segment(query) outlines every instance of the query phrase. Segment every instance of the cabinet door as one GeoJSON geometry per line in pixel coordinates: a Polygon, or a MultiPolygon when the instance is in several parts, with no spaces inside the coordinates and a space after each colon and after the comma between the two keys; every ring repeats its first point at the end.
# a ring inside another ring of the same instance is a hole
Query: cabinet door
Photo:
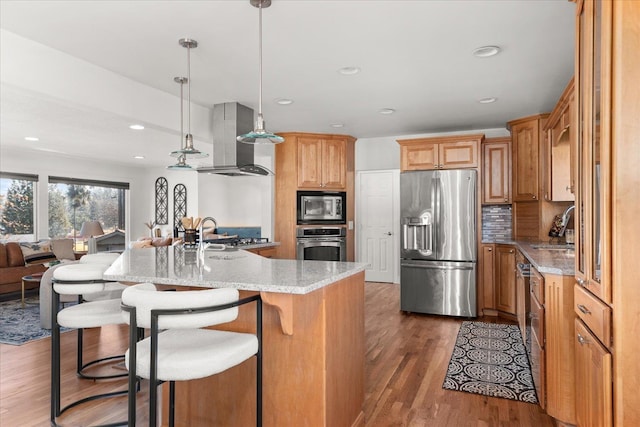
{"type": "Polygon", "coordinates": [[[527,338],[526,317],[528,316],[530,304],[530,299],[528,287],[526,285],[525,279],[521,272],[516,268],[516,290],[517,316],[522,338],[524,343],[527,343],[527,338]]]}
{"type": "Polygon", "coordinates": [[[322,150],[322,187],[333,189],[345,189],[346,185],[346,140],[327,140],[323,141],[322,150]]]}
{"type": "Polygon", "coordinates": [[[516,311],[515,256],[515,251],[514,247],[497,245],[496,248],[496,267],[495,271],[496,275],[497,292],[496,299],[496,308],[501,311],[515,315],[516,311]]]}
{"type": "Polygon", "coordinates": [[[511,145],[509,140],[504,142],[488,143],[484,143],[482,147],[483,155],[483,193],[482,204],[500,204],[511,203],[511,145]]]}
{"type": "Polygon", "coordinates": [[[575,353],[576,405],[576,424],[581,427],[612,427],[612,368],[611,354],[597,340],[580,320],[575,319],[575,353]]]}
{"type": "Polygon", "coordinates": [[[539,199],[539,175],[538,171],[539,159],[539,120],[532,120],[527,122],[516,124],[511,129],[512,135],[513,165],[513,180],[512,195],[513,201],[530,201],[539,199]]]}
{"type": "MultiPolygon", "coordinates": [[[[530,342],[531,340],[530,354],[529,352],[532,375],[533,380],[540,406],[544,409],[546,408],[546,395],[545,372],[545,351],[543,346],[540,342],[535,332],[532,328],[530,342]]],[[[535,302],[532,298],[532,307],[535,302]]]]}
{"type": "Polygon", "coordinates": [[[438,168],[443,169],[474,168],[478,166],[478,145],[476,140],[469,140],[471,141],[448,142],[438,144],[438,168]]]}
{"type": "Polygon", "coordinates": [[[300,137],[297,142],[298,158],[298,187],[303,188],[323,188],[322,175],[322,139],[300,137]]]}
{"type": "Polygon", "coordinates": [[[495,262],[494,251],[494,245],[482,245],[482,266],[481,264],[482,271],[483,297],[483,308],[488,309],[495,309],[495,295],[494,266],[495,262]]]}
{"type": "Polygon", "coordinates": [[[422,170],[429,170],[436,169],[438,164],[438,149],[437,144],[430,144],[425,143],[421,144],[405,145],[401,146],[401,171],[422,170]]]}

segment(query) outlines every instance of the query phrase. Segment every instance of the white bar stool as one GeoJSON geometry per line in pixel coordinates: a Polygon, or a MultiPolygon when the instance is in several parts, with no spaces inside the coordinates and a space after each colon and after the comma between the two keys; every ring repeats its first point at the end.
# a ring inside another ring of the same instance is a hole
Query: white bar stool
{"type": "Polygon", "coordinates": [[[157,388],[162,382],[169,381],[169,426],[175,426],[175,382],[203,378],[217,374],[241,363],[255,355],[257,364],[256,393],[256,424],[262,426],[262,303],[259,295],[241,299],[236,289],[211,289],[196,291],[158,292],[152,283],[144,283],[128,287],[122,294],[122,308],[130,326],[130,345],[124,362],[129,370],[129,426],[135,426],[136,404],[135,388],[138,377],[150,379],[149,410],[149,425],[155,427],[157,423],[157,388]],[[231,322],[238,317],[238,306],[256,301],[257,319],[256,334],[223,331],[201,328],[231,322]],[[136,329],[141,328],[151,328],[150,336],[136,343],[136,329]]]}
{"type": "MultiPolygon", "coordinates": [[[[88,302],[83,302],[83,296],[104,294],[106,282],[102,278],[104,271],[108,268],[109,264],[98,264],[81,263],[58,267],[53,275],[53,289],[51,301],[52,352],[51,379],[51,425],[57,425],[56,420],[64,411],[83,403],[100,398],[116,396],[126,394],[126,390],[89,396],[74,402],[61,409],[60,370],[60,327],[76,328],[78,332],[77,367],[77,375],[82,378],[89,379],[109,379],[128,376],[124,373],[108,375],[88,375],[83,372],[87,367],[110,360],[122,359],[124,355],[112,356],[92,361],[85,364],[83,360],[83,328],[89,328],[124,323],[120,307],[121,302],[120,298],[110,299],[104,299],[88,302]],[[79,304],[60,309],[59,305],[60,295],[75,295],[79,297],[79,304]]],[[[125,421],[108,425],[127,425],[125,421]]]]}

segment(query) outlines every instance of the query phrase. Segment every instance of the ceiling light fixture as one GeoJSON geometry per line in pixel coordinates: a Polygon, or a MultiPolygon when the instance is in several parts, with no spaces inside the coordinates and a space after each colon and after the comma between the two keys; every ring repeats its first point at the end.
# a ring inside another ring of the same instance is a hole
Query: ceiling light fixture
{"type": "Polygon", "coordinates": [[[482,58],[484,58],[494,56],[498,54],[501,50],[501,48],[497,46],[483,46],[473,50],[472,54],[477,57],[482,58]]]}
{"type": "MultiPolygon", "coordinates": [[[[181,143],[181,149],[171,153],[171,156],[179,158],[183,156],[186,158],[194,159],[208,157],[208,154],[195,149],[193,145],[193,138],[190,127],[191,87],[192,82],[190,72],[190,49],[198,47],[198,42],[188,38],[179,39],[179,44],[183,47],[187,49],[187,76],[185,82],[181,81],[186,78],[178,77],[174,78],[175,81],[181,84],[181,124],[182,122],[182,90],[184,82],[188,84],[187,117],[188,130],[185,136],[185,142],[183,147],[181,143]]],[[[181,138],[182,136],[182,129],[181,131],[181,138]]]]}
{"type": "Polygon", "coordinates": [[[280,143],[284,141],[282,137],[265,130],[265,125],[262,112],[262,8],[268,8],[271,4],[271,0],[250,0],[251,5],[258,8],[259,12],[259,98],[258,113],[254,131],[237,137],[237,141],[244,143],[257,144],[276,143],[280,143]]]}
{"type": "Polygon", "coordinates": [[[280,99],[276,99],[276,103],[280,105],[291,105],[294,101],[290,99],[284,98],[278,98],[280,99]]]}
{"type": "Polygon", "coordinates": [[[487,98],[482,98],[477,101],[482,104],[486,104],[493,103],[497,101],[497,98],[493,97],[485,97],[487,98]]]}
{"type": "Polygon", "coordinates": [[[331,127],[336,128],[340,128],[344,127],[344,124],[342,123],[334,123],[330,124],[331,127]]]}
{"type": "Polygon", "coordinates": [[[29,136],[24,138],[26,141],[36,142],[40,140],[39,139],[38,137],[32,137],[29,136]]]}
{"type": "Polygon", "coordinates": [[[379,114],[388,115],[394,114],[395,110],[391,108],[384,108],[380,110],[379,109],[379,114]]]}
{"type": "Polygon", "coordinates": [[[347,67],[343,67],[338,70],[339,73],[345,75],[354,75],[360,72],[362,70],[358,67],[353,66],[349,66],[347,67]]]}
{"type": "Polygon", "coordinates": [[[145,159],[145,157],[140,155],[136,155],[132,157],[135,159],[140,160],[145,159]]]}
{"type": "Polygon", "coordinates": [[[134,124],[129,126],[129,128],[133,130],[142,130],[146,128],[142,125],[138,124],[134,124]]]}
{"type": "Polygon", "coordinates": [[[190,165],[186,164],[186,157],[184,153],[183,154],[184,149],[182,144],[184,132],[183,125],[183,108],[184,104],[183,95],[183,90],[184,84],[188,82],[188,78],[184,77],[175,77],[174,80],[175,82],[180,84],[180,150],[175,151],[171,153],[171,156],[175,156],[175,154],[178,154],[178,161],[176,164],[168,166],[167,169],[172,170],[191,170],[193,169],[190,165]]]}

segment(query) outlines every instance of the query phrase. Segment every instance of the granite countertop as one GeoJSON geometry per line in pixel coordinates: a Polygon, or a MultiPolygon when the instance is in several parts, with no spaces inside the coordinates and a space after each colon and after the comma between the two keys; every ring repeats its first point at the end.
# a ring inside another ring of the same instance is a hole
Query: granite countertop
{"type": "Polygon", "coordinates": [[[305,261],[274,259],[265,258],[247,251],[234,249],[204,251],[204,256],[200,257],[198,250],[178,246],[140,249],[127,249],[104,273],[104,279],[133,282],[149,282],[160,284],[214,288],[228,287],[242,290],[297,294],[306,294],[335,282],[363,271],[368,264],[364,263],[321,261],[305,261]]]}
{"type": "Polygon", "coordinates": [[[268,242],[266,243],[260,243],[243,245],[238,249],[258,249],[274,247],[280,246],[280,242],[268,242]]]}
{"type": "Polygon", "coordinates": [[[486,243],[507,244],[516,246],[535,268],[540,273],[563,275],[572,276],[575,274],[575,249],[566,249],[568,245],[551,245],[546,242],[537,242],[521,240],[483,240],[482,243],[486,243]],[[538,245],[549,246],[549,249],[541,248],[534,248],[538,245]]]}

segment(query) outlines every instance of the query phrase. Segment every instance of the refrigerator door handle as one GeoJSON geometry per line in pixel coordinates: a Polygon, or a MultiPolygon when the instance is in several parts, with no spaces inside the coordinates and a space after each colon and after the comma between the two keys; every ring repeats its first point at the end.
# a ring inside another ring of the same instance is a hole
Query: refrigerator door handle
{"type": "Polygon", "coordinates": [[[473,265],[464,266],[458,265],[440,265],[428,264],[414,263],[405,262],[401,263],[401,267],[407,267],[427,269],[446,270],[473,270],[473,265]]]}

